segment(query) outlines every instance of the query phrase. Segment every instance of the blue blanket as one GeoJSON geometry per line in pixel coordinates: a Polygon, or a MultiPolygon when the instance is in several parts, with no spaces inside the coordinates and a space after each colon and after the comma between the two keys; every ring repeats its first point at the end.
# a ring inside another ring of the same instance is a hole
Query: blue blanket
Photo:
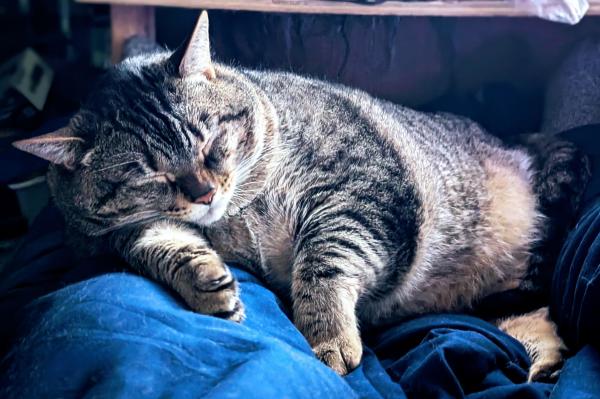
{"type": "Polygon", "coordinates": [[[60,219],[53,210],[42,215],[29,241],[21,248],[11,268],[0,284],[0,316],[3,320],[2,341],[7,351],[0,366],[0,398],[66,398],[96,397],[105,398],[165,397],[296,398],[443,398],[458,397],[481,398],[600,398],[600,355],[593,346],[582,344],[576,355],[567,361],[558,384],[525,383],[529,361],[522,346],[490,324],[473,317],[457,315],[435,315],[417,318],[384,331],[372,332],[364,337],[366,348],[361,366],[343,379],[314,358],[307,342],[291,322],[283,305],[259,280],[244,271],[236,270],[247,311],[247,320],[241,324],[192,313],[171,293],[148,279],[125,272],[121,263],[112,258],[97,258],[75,261],[64,246],[60,219]]]}

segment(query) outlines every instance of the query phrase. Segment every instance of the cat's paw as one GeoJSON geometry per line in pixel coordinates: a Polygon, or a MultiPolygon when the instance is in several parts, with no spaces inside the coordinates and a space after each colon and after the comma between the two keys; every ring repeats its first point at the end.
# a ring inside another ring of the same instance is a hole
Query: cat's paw
{"type": "Polygon", "coordinates": [[[324,340],[317,340],[317,342],[313,347],[313,351],[317,357],[340,375],[346,375],[358,366],[361,360],[363,348],[358,329],[348,329],[353,330],[324,340]]]}
{"type": "Polygon", "coordinates": [[[199,252],[181,253],[175,260],[176,264],[173,268],[173,287],[182,297],[191,309],[199,313],[210,315],[238,322],[242,321],[245,316],[244,307],[239,297],[239,285],[228,268],[214,252],[199,252]]]}
{"type": "Polygon", "coordinates": [[[535,348],[532,357],[532,361],[528,376],[528,382],[541,382],[554,383],[558,380],[564,361],[567,349],[561,338],[557,336],[541,339],[533,345],[535,348]]]}
{"type": "Polygon", "coordinates": [[[564,362],[563,362],[562,357],[560,360],[556,359],[544,360],[540,361],[536,361],[532,364],[530,369],[528,378],[528,382],[535,382],[556,383],[560,374],[564,362]]]}
{"type": "Polygon", "coordinates": [[[557,327],[550,317],[548,307],[544,307],[532,312],[513,316],[503,319],[497,321],[497,326],[505,332],[518,340],[524,347],[531,360],[531,364],[528,376],[528,382],[538,381],[549,382],[553,382],[557,379],[564,360],[564,357],[567,352],[567,348],[557,331],[557,327]]]}

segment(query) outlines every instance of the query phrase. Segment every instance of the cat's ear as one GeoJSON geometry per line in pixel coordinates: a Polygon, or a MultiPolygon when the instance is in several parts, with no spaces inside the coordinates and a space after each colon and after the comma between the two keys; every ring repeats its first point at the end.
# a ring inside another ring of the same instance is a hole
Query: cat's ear
{"type": "Polygon", "coordinates": [[[209,24],[207,11],[203,11],[200,16],[192,34],[190,38],[174,52],[171,58],[171,62],[178,72],[178,75],[182,78],[186,78],[196,76],[203,76],[209,80],[215,79],[215,71],[211,61],[210,51],[209,30],[209,24]]]}
{"type": "Polygon", "coordinates": [[[12,143],[14,147],[47,160],[55,164],[58,164],[72,170],[83,152],[84,143],[83,139],[75,135],[71,128],[65,127],[54,132],[28,139],[20,140],[12,143]]]}

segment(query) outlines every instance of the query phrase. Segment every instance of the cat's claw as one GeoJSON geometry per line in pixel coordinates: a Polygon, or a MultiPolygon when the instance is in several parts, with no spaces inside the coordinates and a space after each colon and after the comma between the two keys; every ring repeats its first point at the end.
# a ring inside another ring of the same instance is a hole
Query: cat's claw
{"type": "Polygon", "coordinates": [[[231,321],[238,322],[242,322],[245,318],[245,309],[243,303],[238,299],[232,311],[227,312],[223,312],[212,314],[213,316],[226,319],[231,321]]]}
{"type": "Polygon", "coordinates": [[[201,290],[196,287],[192,288],[193,292],[185,298],[184,298],[190,307],[196,312],[230,320],[240,322],[244,319],[245,314],[243,305],[239,298],[239,290],[237,281],[233,279],[230,282],[216,289],[208,291],[201,290]]]}
{"type": "Polygon", "coordinates": [[[313,351],[318,358],[330,367],[337,373],[342,376],[348,374],[358,366],[361,360],[362,354],[362,344],[358,332],[351,334],[341,335],[319,343],[313,347],[313,351]]]}

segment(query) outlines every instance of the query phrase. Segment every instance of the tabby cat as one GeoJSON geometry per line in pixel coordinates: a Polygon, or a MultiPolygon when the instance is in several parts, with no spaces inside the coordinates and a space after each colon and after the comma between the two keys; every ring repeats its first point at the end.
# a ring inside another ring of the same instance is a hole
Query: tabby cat
{"type": "MultiPolygon", "coordinates": [[[[539,210],[531,158],[524,150],[506,147],[470,120],[444,114],[424,114],[370,97],[364,92],[287,73],[245,70],[211,62],[207,15],[203,12],[188,43],[172,53],[164,50],[127,59],[110,70],[68,126],[51,134],[15,143],[17,147],[53,162],[48,179],[55,200],[75,237],[81,238],[86,251],[114,251],[126,260],[132,267],[175,290],[194,311],[239,322],[244,319],[244,307],[239,298],[239,287],[225,263],[243,265],[262,277],[292,306],[294,322],[310,343],[318,357],[340,374],[346,374],[359,364],[362,352],[359,327],[380,326],[421,313],[468,310],[482,297],[524,286],[533,249],[544,237],[544,225],[550,222],[539,210]]],[[[553,343],[538,358],[559,360],[560,341],[543,310],[534,313],[544,326],[542,334],[553,343]]],[[[506,330],[522,324],[518,318],[504,323],[506,330]]]]}

